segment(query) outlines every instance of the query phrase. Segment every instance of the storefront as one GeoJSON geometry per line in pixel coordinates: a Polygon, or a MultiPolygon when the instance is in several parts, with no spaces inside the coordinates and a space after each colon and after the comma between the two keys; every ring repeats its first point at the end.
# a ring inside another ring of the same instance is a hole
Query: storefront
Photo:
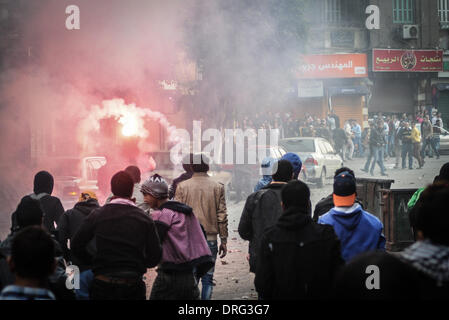
{"type": "Polygon", "coordinates": [[[381,112],[384,114],[392,114],[413,113],[416,103],[417,88],[418,84],[417,79],[413,78],[399,78],[399,79],[384,77],[379,77],[373,80],[372,96],[369,102],[369,113],[376,113],[381,112]]]}
{"type": "Polygon", "coordinates": [[[447,83],[442,83],[436,84],[436,88],[438,91],[436,94],[436,106],[441,115],[443,122],[443,127],[448,128],[449,128],[449,78],[448,81],[447,83]]]}
{"type": "Polygon", "coordinates": [[[366,104],[366,96],[369,92],[368,88],[364,85],[362,80],[367,78],[367,58],[366,54],[334,54],[332,55],[308,55],[302,56],[302,62],[298,72],[298,98],[297,108],[301,109],[301,112],[314,114],[320,117],[325,117],[331,109],[339,116],[341,125],[348,119],[356,119],[361,125],[366,120],[364,116],[366,104]]]}
{"type": "Polygon", "coordinates": [[[347,86],[343,87],[328,87],[327,94],[329,98],[329,103],[330,109],[334,111],[339,117],[341,126],[348,120],[353,119],[357,121],[363,128],[368,126],[367,117],[367,111],[365,107],[366,97],[369,93],[368,87],[360,86],[347,86]]]}
{"type": "Polygon", "coordinates": [[[432,79],[432,103],[438,110],[442,114],[443,124],[444,128],[449,128],[449,55],[445,55],[443,58],[443,71],[438,73],[438,79],[432,79]]]}
{"type": "Polygon", "coordinates": [[[430,86],[431,79],[436,76],[438,72],[443,70],[443,50],[413,50],[391,49],[373,49],[372,54],[372,73],[369,78],[373,81],[372,95],[368,105],[369,113],[400,114],[404,113],[413,114],[421,105],[430,105],[432,100],[430,86]]]}

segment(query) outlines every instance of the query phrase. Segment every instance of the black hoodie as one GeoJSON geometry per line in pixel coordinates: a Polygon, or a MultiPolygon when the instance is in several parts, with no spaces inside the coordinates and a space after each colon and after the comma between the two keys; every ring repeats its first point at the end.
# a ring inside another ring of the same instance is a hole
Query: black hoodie
{"type": "Polygon", "coordinates": [[[266,228],[275,225],[279,217],[282,213],[281,200],[281,191],[285,184],[281,183],[272,183],[251,194],[247,199],[239,222],[238,231],[242,239],[249,240],[249,250],[250,258],[249,262],[250,266],[250,272],[255,272],[256,268],[256,256],[261,236],[266,228]]]}
{"type": "Polygon", "coordinates": [[[283,212],[276,225],[266,230],[262,237],[257,257],[257,265],[255,283],[257,292],[265,299],[311,299],[326,298],[330,296],[336,273],[344,263],[341,255],[340,242],[331,226],[315,224],[310,216],[309,209],[293,207],[283,212]]]}
{"type": "MultiPolygon", "coordinates": [[[[85,269],[90,267],[86,265],[82,265],[80,261],[72,254],[67,245],[67,240],[71,240],[76,233],[83,222],[90,213],[95,209],[99,208],[98,200],[92,199],[86,200],[88,201],[79,202],[75,205],[73,209],[67,210],[61,217],[58,223],[58,231],[59,241],[63,251],[64,257],[67,261],[71,261],[81,269],[85,269]]],[[[87,250],[93,255],[95,252],[95,242],[91,241],[88,246],[87,250]]]]}

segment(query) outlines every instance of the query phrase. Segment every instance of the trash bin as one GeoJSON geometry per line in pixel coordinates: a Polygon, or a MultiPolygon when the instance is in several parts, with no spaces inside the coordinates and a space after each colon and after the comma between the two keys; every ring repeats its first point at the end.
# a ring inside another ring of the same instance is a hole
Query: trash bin
{"type": "Polygon", "coordinates": [[[390,189],[391,184],[394,183],[394,180],[386,179],[362,178],[356,178],[356,182],[357,198],[362,201],[364,209],[370,213],[376,216],[380,219],[382,215],[382,210],[380,205],[381,201],[380,189],[390,189]]]}
{"type": "Polygon", "coordinates": [[[382,212],[382,216],[381,220],[384,226],[384,232],[386,239],[386,249],[389,251],[400,251],[412,244],[414,242],[414,238],[410,224],[407,204],[409,200],[416,191],[418,189],[391,189],[385,190],[380,190],[383,201],[381,202],[382,212]]]}

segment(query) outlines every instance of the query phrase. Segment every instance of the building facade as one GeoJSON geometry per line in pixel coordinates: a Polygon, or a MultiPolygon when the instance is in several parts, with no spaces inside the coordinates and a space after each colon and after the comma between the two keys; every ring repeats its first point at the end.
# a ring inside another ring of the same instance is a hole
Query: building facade
{"type": "MultiPolygon", "coordinates": [[[[412,114],[421,108],[433,105],[446,114],[445,104],[449,104],[449,81],[446,77],[449,73],[442,72],[443,56],[449,46],[449,1],[445,0],[322,0],[307,2],[305,17],[309,17],[309,30],[308,55],[322,54],[326,55],[357,54],[366,56],[367,74],[363,77],[338,77],[315,79],[323,82],[323,96],[320,97],[316,113],[321,115],[332,109],[344,119],[348,118],[363,119],[364,126],[368,126],[367,119],[375,113],[392,114],[408,113],[412,114]],[[369,5],[378,6],[380,15],[380,28],[368,30],[364,23],[370,14],[365,12],[369,5]]],[[[299,98],[298,106],[308,103],[303,98],[299,98]]]]}

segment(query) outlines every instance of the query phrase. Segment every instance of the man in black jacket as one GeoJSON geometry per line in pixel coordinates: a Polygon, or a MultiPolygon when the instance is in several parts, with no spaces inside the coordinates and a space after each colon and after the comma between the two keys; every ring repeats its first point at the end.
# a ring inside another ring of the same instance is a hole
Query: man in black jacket
{"type": "MultiPolygon", "coordinates": [[[[59,239],[64,255],[66,261],[78,267],[80,272],[80,289],[74,289],[78,300],[85,300],[89,299],[90,284],[92,283],[93,279],[92,266],[85,264],[74,255],[72,253],[68,245],[80,227],[82,223],[93,210],[99,208],[99,204],[96,195],[93,191],[85,190],[80,193],[79,200],[72,209],[66,211],[61,217],[58,224],[58,233],[59,239]]],[[[94,238],[88,245],[87,250],[92,256],[95,255],[96,250],[94,238]]]]}
{"type": "Polygon", "coordinates": [[[333,138],[335,150],[340,154],[344,162],[346,160],[346,156],[344,152],[344,145],[348,142],[348,138],[343,128],[337,127],[333,132],[333,138]]]}
{"type": "MultiPolygon", "coordinates": [[[[315,207],[313,215],[313,220],[314,222],[318,222],[319,217],[325,214],[335,207],[335,205],[333,199],[333,193],[332,193],[326,197],[321,199],[315,206],[315,207]]],[[[346,171],[349,172],[355,179],[355,175],[352,169],[345,167],[343,167],[336,170],[335,173],[334,177],[336,177],[341,173],[346,171]]],[[[363,204],[361,200],[360,199],[356,199],[356,203],[359,203],[363,209],[363,204]]]]}
{"type": "Polygon", "coordinates": [[[276,172],[272,175],[273,181],[258,191],[251,194],[247,199],[239,222],[238,231],[242,239],[249,240],[249,258],[250,272],[256,272],[256,255],[261,237],[265,228],[275,225],[282,212],[281,201],[281,190],[287,182],[292,179],[293,172],[293,168],[290,162],[286,160],[280,160],[273,165],[273,172],[276,172]]]}
{"type": "MultiPolygon", "coordinates": [[[[59,241],[64,254],[65,261],[71,262],[79,267],[81,272],[91,267],[83,264],[77,257],[73,255],[68,246],[68,242],[71,241],[83,222],[92,211],[100,207],[97,199],[95,193],[86,190],[86,191],[81,192],[79,200],[72,209],[66,211],[61,217],[58,224],[58,231],[59,241]]],[[[88,251],[93,254],[95,247],[93,240],[88,247],[88,251]]]]}
{"type": "Polygon", "coordinates": [[[401,156],[402,158],[402,169],[406,169],[406,158],[408,155],[408,165],[410,170],[414,169],[413,168],[413,148],[411,136],[412,129],[409,124],[409,122],[405,121],[403,127],[399,130],[398,134],[398,138],[401,140],[402,144],[401,156]]]}
{"type": "MultiPolygon", "coordinates": [[[[11,255],[12,242],[17,233],[29,226],[37,226],[42,227],[44,214],[40,202],[29,197],[23,197],[15,212],[18,227],[0,244],[0,256],[7,257],[11,255]]],[[[65,265],[61,248],[58,242],[53,235],[51,235],[54,245],[55,251],[54,256],[57,263],[56,268],[48,279],[47,286],[55,295],[57,300],[75,300],[75,293],[66,287],[66,281],[67,279],[65,265]]],[[[5,268],[5,263],[0,258],[0,270],[2,281],[0,284],[0,288],[6,285],[12,284],[14,281],[14,275],[10,272],[9,268],[5,268]]]]}
{"type": "Polygon", "coordinates": [[[265,299],[317,299],[330,297],[335,276],[339,268],[344,262],[341,256],[340,242],[331,226],[319,225],[312,221],[310,214],[310,191],[306,184],[297,180],[289,182],[282,190],[282,204],[284,211],[276,224],[265,231],[262,237],[257,257],[257,265],[255,281],[256,291],[265,299]]]}
{"type": "MultiPolygon", "coordinates": [[[[375,127],[371,131],[369,142],[371,153],[372,151],[373,160],[371,164],[370,170],[370,174],[374,177],[374,169],[377,162],[381,170],[381,176],[387,176],[386,172],[385,174],[386,169],[383,162],[384,158],[384,148],[386,144],[386,141],[384,129],[384,123],[382,119],[378,119],[375,127]]],[[[365,167],[362,171],[368,172],[366,164],[365,167]]]]}
{"type": "Polygon", "coordinates": [[[93,282],[90,296],[92,300],[137,299],[144,300],[146,296],[146,288],[142,278],[146,271],[159,263],[162,254],[161,247],[154,223],[131,199],[134,185],[132,178],[125,171],[120,171],[111,178],[111,187],[114,197],[109,203],[100,208],[93,211],[85,220],[72,240],[71,247],[73,254],[87,264],[92,263],[95,278],[93,282]],[[87,245],[95,237],[97,251],[93,261],[86,249],[87,245]]]}
{"type": "MultiPolygon", "coordinates": [[[[34,200],[38,200],[40,203],[44,212],[43,222],[43,226],[51,233],[56,236],[56,227],[60,217],[64,213],[64,209],[61,202],[59,198],[50,195],[53,191],[54,181],[53,176],[49,172],[45,171],[40,171],[35,175],[34,179],[34,183],[33,194],[28,195],[23,198],[28,197],[34,200]]],[[[11,217],[12,223],[11,231],[14,231],[20,227],[17,222],[16,216],[16,212],[14,212],[11,217]]]]}

